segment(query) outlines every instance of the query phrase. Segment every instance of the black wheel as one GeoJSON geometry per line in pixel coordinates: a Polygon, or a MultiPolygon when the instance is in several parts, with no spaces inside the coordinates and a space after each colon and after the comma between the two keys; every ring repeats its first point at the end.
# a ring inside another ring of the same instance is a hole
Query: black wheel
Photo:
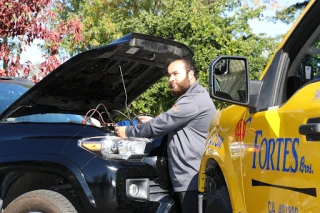
{"type": "Polygon", "coordinates": [[[205,213],[232,213],[232,209],[229,194],[226,186],[222,187],[222,188],[215,190],[215,192],[210,195],[207,199],[207,203],[205,211],[205,213]]]}
{"type": "Polygon", "coordinates": [[[206,178],[205,182],[206,186],[205,186],[207,198],[206,201],[205,209],[204,213],[232,213],[232,207],[229,194],[228,189],[226,185],[225,180],[220,168],[219,167],[216,163],[216,162],[213,161],[208,164],[206,171],[206,178]]]}
{"type": "Polygon", "coordinates": [[[36,190],[23,194],[15,199],[5,208],[4,213],[27,213],[31,212],[52,213],[78,213],[74,207],[69,200],[62,195],[56,192],[48,190],[36,190]]]}

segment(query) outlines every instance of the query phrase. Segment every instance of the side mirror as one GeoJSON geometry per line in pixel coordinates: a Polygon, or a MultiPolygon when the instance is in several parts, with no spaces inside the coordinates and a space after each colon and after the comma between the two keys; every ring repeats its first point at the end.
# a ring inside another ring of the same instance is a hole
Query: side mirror
{"type": "Polygon", "coordinates": [[[248,62],[245,57],[231,56],[218,56],[215,60],[211,62],[209,69],[209,91],[212,98],[236,104],[241,105],[249,105],[249,87],[248,66],[248,62]]]}

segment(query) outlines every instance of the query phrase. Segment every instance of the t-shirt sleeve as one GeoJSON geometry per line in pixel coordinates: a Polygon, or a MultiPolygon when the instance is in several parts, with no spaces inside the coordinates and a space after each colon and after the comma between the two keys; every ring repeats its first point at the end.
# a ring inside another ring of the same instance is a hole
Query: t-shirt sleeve
{"type": "Polygon", "coordinates": [[[196,118],[199,113],[199,109],[198,105],[193,98],[187,97],[183,97],[166,112],[163,113],[146,123],[133,126],[128,126],[126,129],[126,135],[129,137],[147,137],[151,138],[156,137],[163,136],[168,133],[185,125],[193,119],[196,118]]]}

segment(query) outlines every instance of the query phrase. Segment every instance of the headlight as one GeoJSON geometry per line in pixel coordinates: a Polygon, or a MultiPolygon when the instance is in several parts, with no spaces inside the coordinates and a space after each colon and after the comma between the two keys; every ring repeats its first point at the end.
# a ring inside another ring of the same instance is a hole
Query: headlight
{"type": "Polygon", "coordinates": [[[78,140],[78,146],[85,149],[90,151],[104,158],[109,159],[122,159],[126,160],[133,156],[138,155],[144,155],[145,151],[146,145],[152,141],[144,138],[133,138],[123,139],[119,137],[115,136],[111,136],[107,135],[108,136],[104,136],[85,138],[78,140]]]}

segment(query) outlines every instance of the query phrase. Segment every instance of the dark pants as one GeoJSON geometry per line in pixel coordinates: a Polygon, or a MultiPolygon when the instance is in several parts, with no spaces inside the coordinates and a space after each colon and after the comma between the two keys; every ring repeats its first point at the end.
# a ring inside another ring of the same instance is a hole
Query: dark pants
{"type": "Polygon", "coordinates": [[[198,213],[198,191],[186,191],[184,192],[176,192],[174,193],[178,196],[180,203],[180,205],[181,213],[198,213]]]}

